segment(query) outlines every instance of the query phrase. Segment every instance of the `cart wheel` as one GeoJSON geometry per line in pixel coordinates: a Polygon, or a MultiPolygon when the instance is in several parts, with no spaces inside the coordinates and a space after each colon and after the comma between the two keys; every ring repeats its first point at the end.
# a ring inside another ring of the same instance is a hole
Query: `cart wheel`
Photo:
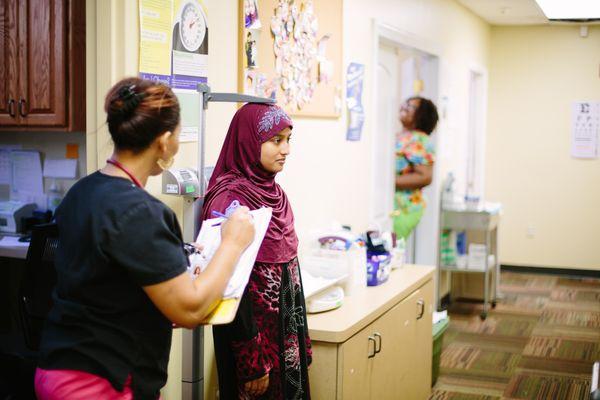
{"type": "Polygon", "coordinates": [[[487,312],[482,312],[480,315],[480,317],[482,321],[486,320],[487,316],[487,312]]]}
{"type": "Polygon", "coordinates": [[[493,309],[496,308],[497,302],[495,301],[494,300],[491,304],[491,305],[493,309]]]}

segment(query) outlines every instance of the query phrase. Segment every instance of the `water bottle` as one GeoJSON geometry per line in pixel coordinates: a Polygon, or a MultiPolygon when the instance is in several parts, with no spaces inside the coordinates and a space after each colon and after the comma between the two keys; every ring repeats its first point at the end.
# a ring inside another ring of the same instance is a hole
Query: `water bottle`
{"type": "Polygon", "coordinates": [[[56,209],[61,202],[63,197],[62,192],[59,186],[57,184],[55,179],[48,191],[47,196],[47,209],[55,213],[56,209]]]}

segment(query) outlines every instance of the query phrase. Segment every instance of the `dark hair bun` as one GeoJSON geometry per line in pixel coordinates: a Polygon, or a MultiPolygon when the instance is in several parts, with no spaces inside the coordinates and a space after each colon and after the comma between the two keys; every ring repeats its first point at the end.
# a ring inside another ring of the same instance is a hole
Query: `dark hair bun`
{"type": "Polygon", "coordinates": [[[105,110],[107,114],[107,120],[108,128],[116,148],[120,150],[127,150],[138,152],[145,149],[160,135],[167,131],[174,131],[180,122],[180,107],[176,96],[169,87],[159,83],[134,77],[130,77],[121,80],[110,89],[105,100],[105,110]]]}
{"type": "Polygon", "coordinates": [[[119,110],[123,117],[129,116],[137,107],[145,96],[145,93],[136,93],[135,90],[136,85],[124,85],[119,88],[117,93],[119,97],[116,97],[122,101],[122,106],[119,110]]]}

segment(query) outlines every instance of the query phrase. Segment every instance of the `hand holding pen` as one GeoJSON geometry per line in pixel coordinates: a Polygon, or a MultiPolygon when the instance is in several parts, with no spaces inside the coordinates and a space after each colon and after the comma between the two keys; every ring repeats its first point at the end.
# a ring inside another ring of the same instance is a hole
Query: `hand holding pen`
{"type": "MultiPolygon", "coordinates": [[[[229,206],[227,208],[224,213],[214,210],[212,212],[212,216],[215,217],[220,217],[226,219],[228,219],[230,215],[231,215],[241,206],[238,200],[233,200],[229,206]]],[[[213,226],[217,226],[221,225],[223,221],[211,225],[213,226]]]]}
{"type": "Polygon", "coordinates": [[[240,205],[234,212],[229,215],[225,215],[225,220],[219,223],[221,225],[221,235],[222,243],[228,243],[235,246],[240,246],[243,250],[251,243],[254,237],[255,231],[253,220],[248,208],[240,205]]]}

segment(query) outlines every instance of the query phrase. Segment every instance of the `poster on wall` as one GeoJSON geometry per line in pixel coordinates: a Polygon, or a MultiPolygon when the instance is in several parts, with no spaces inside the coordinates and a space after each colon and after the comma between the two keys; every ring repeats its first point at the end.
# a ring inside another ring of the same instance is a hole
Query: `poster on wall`
{"type": "Polygon", "coordinates": [[[172,0],[139,0],[139,7],[140,28],[139,61],[139,76],[142,78],[161,82],[170,86],[171,84],[171,52],[172,0]]]}
{"type": "Polygon", "coordinates": [[[598,158],[598,138],[600,134],[600,102],[575,102],[572,106],[572,129],[571,152],[571,156],[575,158],[593,159],[598,158]]]}
{"type": "Polygon", "coordinates": [[[178,97],[181,106],[182,126],[180,142],[190,142],[198,140],[200,126],[199,115],[200,96],[196,89],[198,83],[206,83],[208,75],[208,22],[206,9],[202,1],[196,0],[139,0],[140,29],[139,74],[141,78],[158,81],[171,86],[178,97]]]}
{"type": "Polygon", "coordinates": [[[206,83],[208,74],[208,27],[205,7],[199,0],[174,0],[174,6],[172,44],[172,88],[177,89],[196,90],[198,83],[206,83]]]}
{"type": "Polygon", "coordinates": [[[362,103],[362,96],[364,77],[365,66],[362,64],[354,63],[350,63],[347,69],[346,96],[346,102],[348,110],[348,125],[346,139],[349,141],[360,141],[364,122],[364,111],[362,103]]]}

